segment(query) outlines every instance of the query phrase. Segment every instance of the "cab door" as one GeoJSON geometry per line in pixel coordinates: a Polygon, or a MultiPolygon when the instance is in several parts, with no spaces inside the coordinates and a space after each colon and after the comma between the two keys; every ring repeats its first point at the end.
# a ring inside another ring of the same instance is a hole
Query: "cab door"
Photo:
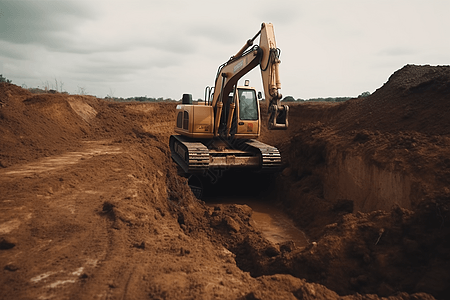
{"type": "Polygon", "coordinates": [[[237,134],[238,136],[251,138],[259,136],[259,119],[260,121],[259,105],[255,90],[251,88],[237,88],[238,104],[238,119],[237,134]]]}

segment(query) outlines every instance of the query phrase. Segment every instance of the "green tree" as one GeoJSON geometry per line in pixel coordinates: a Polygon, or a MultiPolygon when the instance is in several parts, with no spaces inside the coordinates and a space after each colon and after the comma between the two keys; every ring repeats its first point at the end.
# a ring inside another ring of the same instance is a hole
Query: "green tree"
{"type": "Polygon", "coordinates": [[[0,82],[2,82],[11,83],[12,81],[5,78],[5,76],[4,78],[2,74],[0,74],[0,82]]]}
{"type": "Polygon", "coordinates": [[[371,95],[371,93],[367,91],[366,91],[362,93],[358,96],[358,98],[367,97],[371,95]]]}
{"type": "Polygon", "coordinates": [[[294,97],[290,96],[286,96],[282,101],[289,102],[295,102],[295,101],[294,97]]]}

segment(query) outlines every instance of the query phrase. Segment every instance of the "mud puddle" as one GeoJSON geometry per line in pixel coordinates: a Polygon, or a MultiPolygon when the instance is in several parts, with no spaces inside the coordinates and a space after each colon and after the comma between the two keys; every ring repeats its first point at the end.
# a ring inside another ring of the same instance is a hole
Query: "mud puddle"
{"type": "Polygon", "coordinates": [[[247,205],[252,208],[253,212],[252,217],[256,226],[262,233],[265,238],[275,244],[289,241],[293,241],[297,247],[304,247],[308,245],[308,241],[306,236],[303,231],[302,231],[295,226],[293,221],[283,212],[269,203],[263,202],[255,198],[241,198],[219,197],[211,197],[204,200],[207,205],[212,206],[219,204],[234,204],[247,205]]]}

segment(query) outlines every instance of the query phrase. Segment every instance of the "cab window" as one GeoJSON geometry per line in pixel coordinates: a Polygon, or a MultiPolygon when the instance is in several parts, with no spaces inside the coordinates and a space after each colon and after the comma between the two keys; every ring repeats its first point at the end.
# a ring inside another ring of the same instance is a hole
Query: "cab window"
{"type": "Polygon", "coordinates": [[[257,101],[256,95],[254,90],[252,90],[238,89],[239,103],[239,115],[241,120],[257,120],[258,118],[257,101]]]}

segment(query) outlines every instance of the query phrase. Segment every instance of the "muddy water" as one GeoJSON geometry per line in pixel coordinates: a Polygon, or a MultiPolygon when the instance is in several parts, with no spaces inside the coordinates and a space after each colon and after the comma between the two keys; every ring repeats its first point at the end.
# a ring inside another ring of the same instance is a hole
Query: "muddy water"
{"type": "Polygon", "coordinates": [[[282,243],[288,241],[293,241],[296,246],[303,247],[307,246],[308,241],[304,232],[297,228],[292,220],[282,211],[270,204],[259,201],[255,198],[239,198],[216,197],[204,200],[208,205],[213,206],[216,204],[245,204],[252,208],[253,212],[252,217],[256,226],[262,233],[265,238],[274,243],[282,243]]]}

